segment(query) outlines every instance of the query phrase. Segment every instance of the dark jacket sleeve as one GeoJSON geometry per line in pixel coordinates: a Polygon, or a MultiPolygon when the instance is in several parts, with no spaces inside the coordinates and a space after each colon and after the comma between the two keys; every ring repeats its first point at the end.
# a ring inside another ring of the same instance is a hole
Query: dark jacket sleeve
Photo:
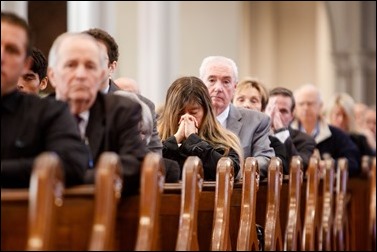
{"type": "Polygon", "coordinates": [[[271,141],[270,146],[274,149],[275,153],[275,156],[280,158],[282,162],[283,168],[283,174],[289,174],[289,167],[288,163],[289,158],[287,155],[287,153],[286,148],[284,144],[280,142],[280,140],[274,136],[270,135],[269,134],[270,143],[271,141]]]}
{"type": "MultiPolygon", "coordinates": [[[[204,172],[204,180],[216,180],[216,172],[217,164],[220,158],[224,156],[220,151],[216,149],[207,142],[203,140],[196,134],[191,134],[182,144],[179,149],[188,156],[198,156],[202,160],[204,172]]],[[[238,154],[232,149],[228,152],[228,157],[233,161],[234,169],[234,176],[239,173],[240,167],[240,163],[238,154]]]]}
{"type": "Polygon", "coordinates": [[[303,166],[304,170],[306,170],[308,166],[310,157],[311,157],[316,146],[315,140],[309,135],[307,134],[291,128],[287,128],[289,129],[290,136],[284,143],[291,161],[292,157],[292,156],[297,155],[301,157],[303,161],[303,166]]]}
{"type": "Polygon", "coordinates": [[[70,186],[83,183],[84,173],[88,166],[89,159],[85,146],[80,139],[78,130],[75,122],[68,108],[68,105],[48,98],[36,101],[31,98],[26,100],[29,104],[30,112],[29,110],[27,118],[20,119],[21,121],[26,120],[28,132],[20,134],[19,139],[20,145],[17,150],[16,157],[8,159],[2,159],[1,165],[2,187],[28,187],[33,163],[36,156],[45,151],[49,151],[57,153],[62,162],[66,186],[70,186]]]}
{"type": "Polygon", "coordinates": [[[113,97],[110,101],[118,103],[120,105],[112,107],[112,112],[108,111],[110,113],[115,117],[112,120],[112,124],[108,126],[110,142],[107,143],[105,149],[116,152],[120,157],[123,171],[124,187],[124,193],[125,195],[137,193],[140,185],[140,170],[141,164],[147,152],[145,145],[141,139],[139,126],[139,122],[141,119],[141,106],[137,103],[123,98],[125,97],[113,97]]]}

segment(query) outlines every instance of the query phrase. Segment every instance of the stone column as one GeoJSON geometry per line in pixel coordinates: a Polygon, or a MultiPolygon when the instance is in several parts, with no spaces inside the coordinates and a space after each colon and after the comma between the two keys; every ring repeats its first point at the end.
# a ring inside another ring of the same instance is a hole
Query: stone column
{"type": "Polygon", "coordinates": [[[167,89],[177,76],[176,75],[179,68],[178,63],[178,24],[179,19],[178,12],[179,2],[170,2],[165,1],[161,2],[138,2],[138,75],[139,85],[141,93],[152,100],[156,106],[164,102],[167,89]]]}

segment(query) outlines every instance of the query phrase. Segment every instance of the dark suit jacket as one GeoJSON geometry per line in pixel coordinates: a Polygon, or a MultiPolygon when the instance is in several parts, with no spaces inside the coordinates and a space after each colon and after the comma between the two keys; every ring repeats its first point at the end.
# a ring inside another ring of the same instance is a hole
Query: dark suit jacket
{"type": "MultiPolygon", "coordinates": [[[[141,163],[147,151],[145,146],[140,137],[139,122],[141,119],[141,106],[137,103],[128,98],[111,94],[105,95],[99,92],[95,101],[90,110],[89,121],[86,129],[86,133],[94,161],[96,163],[101,153],[105,151],[110,151],[115,152],[120,156],[122,164],[123,172],[125,194],[138,192],[140,180],[140,169],[141,163]]],[[[89,169],[86,178],[86,183],[94,183],[93,169],[89,169]]]]}
{"type": "Polygon", "coordinates": [[[309,135],[305,133],[295,129],[288,127],[289,132],[290,136],[284,143],[286,147],[288,157],[290,157],[289,160],[289,165],[293,155],[298,155],[302,158],[303,162],[303,166],[304,170],[306,170],[308,166],[310,157],[311,157],[316,146],[315,140],[309,135]]]}
{"type": "MultiPolygon", "coordinates": [[[[176,139],[173,135],[163,142],[163,154],[164,158],[176,160],[179,164],[182,171],[183,167],[184,163],[189,156],[198,156],[201,160],[203,165],[204,175],[204,180],[216,180],[216,176],[217,164],[220,158],[224,156],[223,151],[216,149],[207,142],[203,140],[196,134],[191,134],[187,139],[182,142],[181,146],[178,146],[176,139]]],[[[238,173],[240,169],[240,162],[239,157],[235,150],[231,149],[227,156],[233,161],[234,169],[234,174],[238,173]]],[[[183,173],[181,171],[181,178],[183,173]]]]}
{"type": "Polygon", "coordinates": [[[84,175],[88,162],[88,157],[86,149],[80,138],[76,123],[68,108],[67,104],[51,99],[42,99],[36,96],[14,92],[3,97],[2,98],[1,129],[1,187],[28,187],[29,184],[32,166],[35,157],[45,151],[51,151],[57,153],[62,162],[65,176],[65,182],[67,186],[83,183],[84,175]]]}
{"type": "Polygon", "coordinates": [[[289,174],[289,163],[288,165],[289,160],[289,156],[287,156],[287,152],[286,147],[278,138],[272,135],[269,135],[270,142],[271,142],[270,146],[274,149],[275,155],[275,156],[280,158],[282,162],[283,172],[283,174],[289,174]]]}
{"type": "MultiPolygon", "coordinates": [[[[149,106],[152,115],[153,121],[153,130],[152,135],[150,141],[147,146],[150,152],[151,151],[157,153],[161,155],[162,155],[162,143],[157,130],[157,118],[155,110],[155,106],[154,103],[147,98],[139,94],[137,94],[139,98],[140,99],[149,106]]],[[[109,93],[112,93],[120,89],[110,78],[109,85],[109,93]]]]}

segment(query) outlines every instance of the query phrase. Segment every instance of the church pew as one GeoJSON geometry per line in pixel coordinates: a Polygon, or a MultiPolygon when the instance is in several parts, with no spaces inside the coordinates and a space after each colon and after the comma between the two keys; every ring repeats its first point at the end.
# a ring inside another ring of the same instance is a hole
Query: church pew
{"type": "Polygon", "coordinates": [[[258,163],[256,159],[252,157],[247,157],[244,164],[243,174],[242,191],[241,208],[239,228],[238,232],[237,241],[237,251],[248,251],[252,250],[254,251],[259,249],[259,242],[257,238],[256,223],[257,193],[259,186],[259,168],[258,163]]]}
{"type": "MultiPolygon", "coordinates": [[[[160,251],[159,236],[159,219],[161,195],[163,191],[163,186],[165,179],[165,171],[161,155],[152,152],[147,154],[143,161],[141,178],[140,201],[140,210],[138,232],[135,250],[138,251],[160,251]]],[[[123,224],[127,226],[127,223],[123,224]]]]}
{"type": "MultiPolygon", "coordinates": [[[[289,194],[288,209],[287,222],[285,230],[284,239],[284,251],[297,251],[301,246],[302,228],[301,213],[302,201],[301,199],[302,195],[303,173],[303,167],[302,158],[298,156],[293,156],[290,164],[289,185],[289,194]]],[[[285,205],[281,203],[282,207],[285,205]]]]}
{"type": "Polygon", "coordinates": [[[64,187],[62,166],[59,157],[54,153],[46,153],[48,152],[40,154],[35,161],[30,182],[29,195],[29,214],[28,218],[29,222],[29,230],[26,250],[49,250],[53,249],[53,244],[56,225],[56,211],[58,207],[61,207],[64,187]]]}
{"type": "Polygon", "coordinates": [[[319,160],[318,156],[313,154],[310,159],[307,171],[306,187],[305,206],[305,213],[304,220],[302,237],[301,250],[311,250],[309,251],[317,250],[318,245],[316,240],[319,223],[319,201],[318,196],[319,174],[319,160]]]}
{"type": "Polygon", "coordinates": [[[56,210],[62,205],[62,196],[64,188],[64,184],[60,159],[56,154],[50,152],[46,152],[39,155],[34,162],[30,182],[30,189],[1,189],[1,250],[52,250],[55,237],[55,226],[57,217],[56,210]]]}
{"type": "Polygon", "coordinates": [[[199,251],[198,238],[197,234],[198,232],[198,210],[200,195],[202,190],[203,180],[203,174],[204,174],[201,160],[197,157],[188,157],[183,167],[182,188],[181,201],[179,223],[178,233],[176,243],[176,251],[199,251]]]}
{"type": "Polygon", "coordinates": [[[334,199],[334,168],[335,163],[333,159],[330,157],[322,161],[324,162],[322,182],[322,196],[321,194],[322,202],[321,207],[322,207],[319,230],[318,233],[318,250],[322,251],[323,250],[332,250],[333,241],[332,240],[333,234],[334,204],[335,206],[334,199]]]}
{"type": "Polygon", "coordinates": [[[347,208],[348,208],[347,204],[349,199],[347,193],[348,169],[348,160],[345,158],[338,158],[338,165],[336,175],[336,187],[335,208],[333,232],[334,241],[334,245],[333,249],[337,251],[342,251],[350,249],[349,240],[349,225],[347,215],[347,208]]]}
{"type": "Polygon", "coordinates": [[[94,197],[95,201],[94,206],[94,220],[92,226],[92,230],[89,245],[89,250],[94,251],[114,250],[115,217],[117,213],[117,205],[121,197],[123,183],[122,178],[121,164],[119,157],[116,153],[108,152],[101,153],[101,155],[96,168],[94,197]]]}
{"type": "Polygon", "coordinates": [[[375,251],[376,249],[376,158],[374,157],[372,162],[370,175],[369,180],[370,178],[370,192],[369,196],[370,200],[369,209],[369,226],[368,231],[369,249],[375,251]]]}
{"type": "Polygon", "coordinates": [[[283,249],[282,242],[282,235],[280,219],[280,205],[281,197],[280,199],[283,176],[282,169],[282,163],[280,159],[276,157],[272,157],[270,163],[268,170],[268,187],[267,196],[266,219],[264,231],[265,235],[265,251],[277,251],[283,249]]]}
{"type": "Polygon", "coordinates": [[[232,247],[230,239],[229,227],[230,225],[230,218],[231,196],[233,191],[234,179],[234,172],[233,163],[230,158],[226,157],[222,157],[218,162],[217,166],[215,196],[214,211],[213,224],[211,244],[211,251],[218,251],[231,250],[232,247]]]}

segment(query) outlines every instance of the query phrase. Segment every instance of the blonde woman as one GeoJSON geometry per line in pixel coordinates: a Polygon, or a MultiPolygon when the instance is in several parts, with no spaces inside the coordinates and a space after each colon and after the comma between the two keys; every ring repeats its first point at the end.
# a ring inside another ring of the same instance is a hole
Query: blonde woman
{"type": "Polygon", "coordinates": [[[158,131],[163,144],[163,157],[178,161],[182,170],[184,162],[188,156],[198,156],[201,160],[203,164],[205,180],[216,180],[216,168],[218,160],[224,156],[230,157],[233,162],[234,168],[234,174],[237,175],[243,162],[243,156],[238,137],[228,130],[222,127],[215,116],[208,90],[204,83],[198,77],[181,77],[173,82],[167,92],[164,109],[159,118],[158,123],[158,131]]]}

